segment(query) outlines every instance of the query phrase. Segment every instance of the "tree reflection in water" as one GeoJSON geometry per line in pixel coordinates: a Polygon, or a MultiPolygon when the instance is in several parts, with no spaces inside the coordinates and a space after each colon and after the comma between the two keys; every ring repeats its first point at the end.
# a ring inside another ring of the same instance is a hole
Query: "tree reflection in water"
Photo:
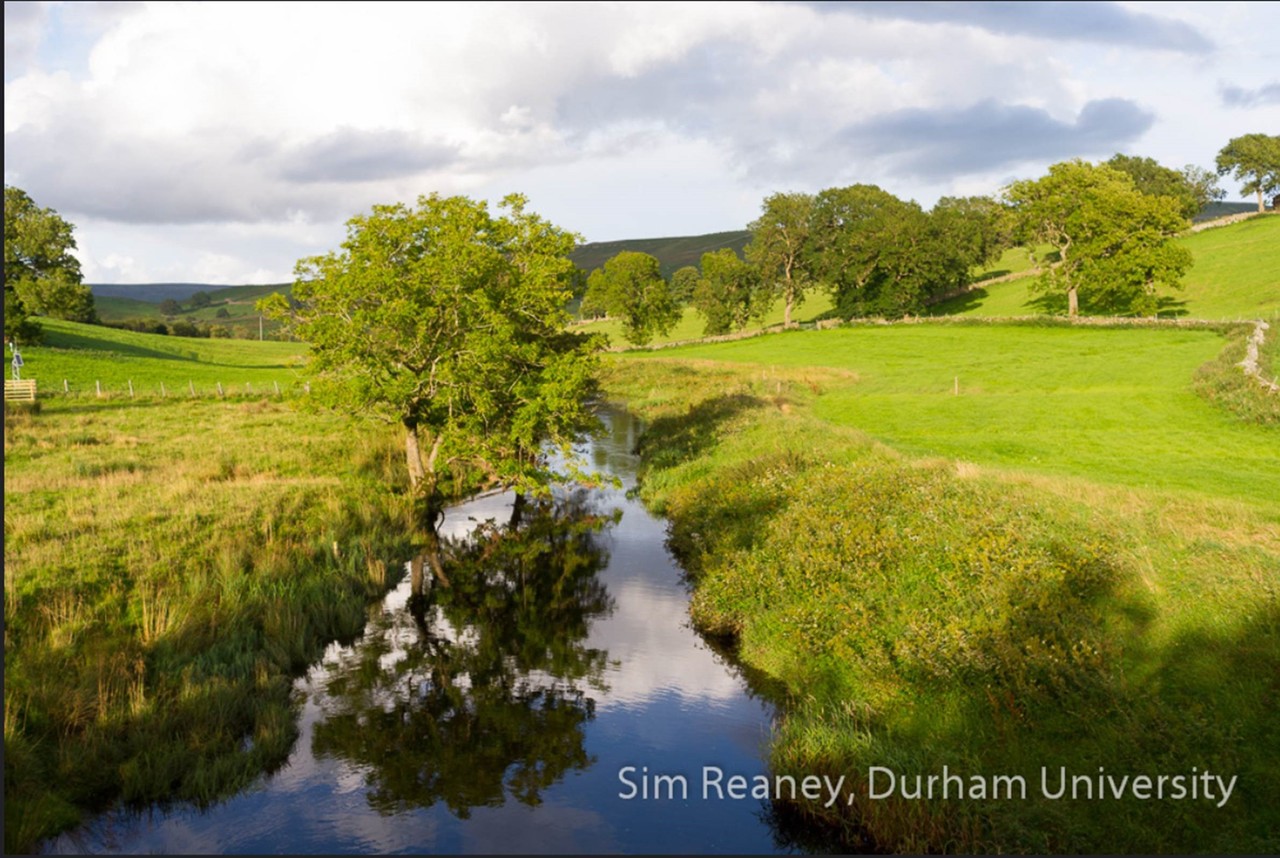
{"type": "Polygon", "coordinates": [[[457,817],[468,818],[471,807],[503,805],[507,794],[526,805],[539,804],[542,791],[567,774],[593,763],[584,746],[583,725],[594,717],[595,702],[589,691],[603,692],[607,652],[585,646],[591,620],[611,614],[614,602],[597,576],[609,559],[597,534],[621,515],[594,513],[583,491],[560,500],[518,504],[508,523],[484,522],[463,539],[434,538],[430,551],[412,561],[413,587],[408,610],[386,614],[371,623],[363,639],[329,670],[322,716],[314,730],[314,755],[346,759],[364,769],[370,805],[384,814],[443,802],[457,817]]]}

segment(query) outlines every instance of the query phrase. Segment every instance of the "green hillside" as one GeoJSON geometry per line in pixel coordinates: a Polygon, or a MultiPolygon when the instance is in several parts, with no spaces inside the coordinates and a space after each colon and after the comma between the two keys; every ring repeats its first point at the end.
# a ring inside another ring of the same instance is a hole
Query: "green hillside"
{"type": "Polygon", "coordinates": [[[648,253],[658,259],[663,276],[669,278],[675,270],[688,265],[698,265],[703,254],[728,247],[740,254],[752,235],[749,231],[741,230],[694,236],[639,239],[588,243],[577,248],[570,257],[579,268],[588,272],[603,265],[608,259],[623,251],[648,253]]]}
{"type": "MultiPolygon", "coordinates": [[[[1169,295],[1162,316],[1219,320],[1268,318],[1280,312],[1280,218],[1266,216],[1192,234],[1179,239],[1193,254],[1193,266],[1184,278],[1185,289],[1169,295]]],[[[1036,296],[1029,291],[1031,280],[1024,278],[989,285],[933,307],[934,315],[960,315],[986,317],[1033,315],[1045,312],[1036,296]]]]}
{"type": "Polygon", "coordinates": [[[220,382],[227,392],[245,392],[247,383],[262,391],[278,384],[285,391],[297,381],[297,371],[306,353],[305,344],[284,342],[176,337],[146,334],[52,319],[41,319],[46,335],[43,345],[24,348],[24,377],[36,379],[41,390],[62,391],[64,379],[72,394],[95,394],[98,381],[107,395],[126,395],[131,380],[138,395],[159,395],[162,382],[170,394],[176,391],[189,393],[192,384],[200,394],[209,394],[220,382]]]}

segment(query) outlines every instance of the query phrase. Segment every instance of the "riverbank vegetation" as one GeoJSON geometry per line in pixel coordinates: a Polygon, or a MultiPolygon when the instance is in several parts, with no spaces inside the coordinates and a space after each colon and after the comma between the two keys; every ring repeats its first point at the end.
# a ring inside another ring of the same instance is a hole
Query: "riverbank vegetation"
{"type": "Polygon", "coordinates": [[[604,387],[651,422],[643,440],[643,497],[671,521],[670,543],[696,582],[691,610],[700,629],[735,640],[741,658],[787,687],[786,713],[771,752],[779,773],[849,775],[857,780],[851,806],[801,804],[793,814],[834,834],[840,846],[905,851],[1275,851],[1280,821],[1274,710],[1280,674],[1280,486],[1274,430],[1248,423],[1190,391],[1192,373],[1225,346],[1216,332],[1016,327],[890,326],[801,333],[611,359],[604,387]],[[1038,794],[1041,768],[1080,774],[1239,776],[1231,801],[1049,800],[1038,794]],[[1027,800],[867,798],[867,767],[882,766],[904,775],[1023,775],[1032,786],[1027,800]],[[958,394],[943,369],[952,350],[966,354],[970,385],[958,394]]]}
{"type": "Polygon", "coordinates": [[[395,435],[333,416],[303,413],[268,398],[103,400],[59,396],[43,399],[39,413],[8,413],[5,422],[5,852],[22,851],[117,797],[133,802],[192,800],[203,804],[242,788],[286,759],[296,732],[290,692],[292,675],[317,658],[327,641],[355,636],[365,623],[367,603],[393,583],[414,538],[395,435]]]}

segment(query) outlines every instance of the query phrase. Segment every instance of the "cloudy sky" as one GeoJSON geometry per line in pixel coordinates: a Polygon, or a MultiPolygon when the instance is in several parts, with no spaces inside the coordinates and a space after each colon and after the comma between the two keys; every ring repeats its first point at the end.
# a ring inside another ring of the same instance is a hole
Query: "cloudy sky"
{"type": "Polygon", "coordinates": [[[432,190],[495,200],[514,190],[529,195],[533,210],[593,241],[743,229],[767,193],[871,182],[928,207],[942,195],[995,192],[1012,178],[1037,176],[1052,162],[1072,157],[1103,159],[1116,152],[1151,156],[1169,166],[1212,166],[1214,155],[1233,135],[1280,130],[1280,3],[949,3],[885,2],[654,4],[422,4],[5,3],[5,180],[73,221],[88,282],[192,281],[222,284],[289,281],[297,259],[338,247],[346,219],[376,203],[409,202],[432,190]]]}

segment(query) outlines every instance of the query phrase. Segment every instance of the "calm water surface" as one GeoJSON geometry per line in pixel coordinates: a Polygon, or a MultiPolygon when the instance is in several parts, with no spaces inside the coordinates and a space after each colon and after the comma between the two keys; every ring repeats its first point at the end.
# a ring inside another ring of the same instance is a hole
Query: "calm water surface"
{"type": "Polygon", "coordinates": [[[106,814],[46,845],[53,852],[778,852],[788,848],[774,830],[766,801],[702,798],[702,767],[717,766],[726,774],[761,775],[774,707],[751,693],[737,669],[712,650],[689,626],[686,585],[664,545],[665,526],[624,493],[634,485],[636,424],[625,412],[607,412],[608,433],[585,448],[585,456],[596,468],[620,477],[623,488],[580,491],[560,499],[554,511],[530,509],[512,529],[510,495],[484,497],[451,509],[442,528],[442,567],[451,584],[413,596],[410,574],[375,610],[363,636],[351,645],[333,645],[295,686],[300,702],[299,739],[286,766],[232,799],[202,811],[189,806],[106,814]],[[636,766],[632,779],[639,790],[643,773],[686,776],[689,798],[625,799],[619,771],[636,766]]]}

